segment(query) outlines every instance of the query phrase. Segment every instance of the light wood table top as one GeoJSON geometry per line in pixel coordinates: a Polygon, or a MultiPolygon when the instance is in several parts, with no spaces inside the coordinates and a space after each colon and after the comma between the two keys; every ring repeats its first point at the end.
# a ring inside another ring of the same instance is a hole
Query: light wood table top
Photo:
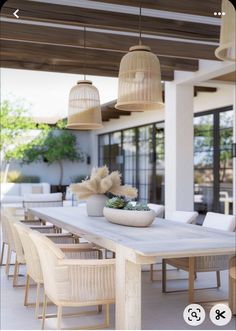
{"type": "Polygon", "coordinates": [[[115,251],[115,244],[118,244],[136,252],[141,255],[146,256],[174,257],[212,255],[220,255],[223,253],[234,254],[235,250],[235,233],[231,233],[212,229],[192,224],[184,224],[177,222],[169,221],[162,219],[156,219],[150,227],[142,228],[128,227],[111,223],[107,221],[104,217],[88,217],[84,206],[79,207],[58,207],[32,208],[31,211],[34,215],[81,236],[97,244],[104,244],[104,247],[115,251]]]}

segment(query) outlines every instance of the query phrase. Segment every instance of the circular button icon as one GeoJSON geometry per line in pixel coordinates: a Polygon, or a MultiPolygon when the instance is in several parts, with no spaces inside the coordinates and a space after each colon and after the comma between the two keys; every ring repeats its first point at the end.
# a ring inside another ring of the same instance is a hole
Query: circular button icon
{"type": "Polygon", "coordinates": [[[186,323],[190,325],[191,326],[197,326],[201,324],[202,324],[205,319],[205,311],[203,307],[201,305],[197,304],[191,304],[185,307],[183,314],[183,317],[186,323]]]}
{"type": "Polygon", "coordinates": [[[213,323],[218,326],[222,326],[227,325],[230,321],[232,317],[232,313],[229,307],[225,304],[216,304],[211,308],[210,313],[209,315],[212,322],[213,323]]]}

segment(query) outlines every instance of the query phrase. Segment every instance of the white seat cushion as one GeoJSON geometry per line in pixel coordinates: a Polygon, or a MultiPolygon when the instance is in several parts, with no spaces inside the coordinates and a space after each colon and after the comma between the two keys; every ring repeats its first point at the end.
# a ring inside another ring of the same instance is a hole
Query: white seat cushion
{"type": "Polygon", "coordinates": [[[204,220],[203,225],[205,227],[213,228],[221,230],[230,231],[234,231],[236,227],[236,216],[232,215],[226,215],[217,213],[209,212],[208,212],[204,220]]]}
{"type": "Polygon", "coordinates": [[[5,196],[1,196],[1,202],[4,203],[18,203],[23,202],[23,196],[17,195],[3,195],[5,196]]]}
{"type": "Polygon", "coordinates": [[[21,195],[20,190],[20,184],[16,183],[1,183],[1,194],[2,196],[11,195],[15,196],[19,195],[19,196],[21,195]]]}
{"type": "Polygon", "coordinates": [[[147,206],[155,212],[157,218],[158,217],[163,217],[164,215],[164,209],[165,209],[163,205],[154,204],[152,203],[148,203],[147,206]]]}
{"type": "Polygon", "coordinates": [[[39,201],[37,202],[46,201],[61,201],[62,199],[62,193],[53,193],[49,194],[25,194],[24,197],[24,201],[31,202],[39,201]]]}
{"type": "Polygon", "coordinates": [[[198,215],[198,213],[193,211],[194,212],[188,211],[176,211],[172,213],[171,217],[168,218],[168,220],[175,221],[183,223],[192,223],[197,220],[196,219],[198,215]]]}

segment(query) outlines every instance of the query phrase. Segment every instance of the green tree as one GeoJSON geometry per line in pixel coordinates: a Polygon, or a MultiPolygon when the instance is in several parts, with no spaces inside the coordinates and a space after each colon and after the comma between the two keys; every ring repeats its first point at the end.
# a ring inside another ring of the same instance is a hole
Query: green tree
{"type": "Polygon", "coordinates": [[[36,125],[33,121],[29,116],[25,107],[20,104],[12,103],[7,100],[3,100],[1,104],[0,114],[1,136],[0,142],[1,156],[1,160],[3,161],[3,165],[5,165],[5,171],[3,181],[6,182],[7,180],[7,176],[12,158],[12,150],[18,147],[24,143],[23,140],[26,136],[26,133],[36,128],[36,125]]]}
{"type": "Polygon", "coordinates": [[[63,179],[63,161],[68,160],[73,162],[76,161],[84,161],[84,153],[79,150],[76,140],[76,136],[72,133],[65,130],[59,130],[51,129],[49,130],[42,130],[38,137],[37,137],[27,144],[19,146],[19,147],[11,152],[11,157],[16,159],[20,159],[24,163],[29,164],[33,162],[48,162],[49,165],[55,163],[59,164],[60,171],[59,182],[59,186],[61,186],[63,179]]]}

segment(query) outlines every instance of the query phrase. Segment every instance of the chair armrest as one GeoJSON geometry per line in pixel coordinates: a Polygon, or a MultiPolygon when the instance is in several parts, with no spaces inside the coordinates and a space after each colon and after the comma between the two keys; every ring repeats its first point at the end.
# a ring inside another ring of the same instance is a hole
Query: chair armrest
{"type": "Polygon", "coordinates": [[[50,237],[54,238],[52,237],[68,238],[75,238],[73,234],[69,233],[51,233],[46,236],[50,237]]]}
{"type": "Polygon", "coordinates": [[[116,259],[63,259],[58,261],[58,265],[61,266],[98,266],[115,265],[115,263],[116,259]]]}
{"type": "Polygon", "coordinates": [[[54,226],[50,225],[40,225],[42,226],[38,225],[33,225],[29,227],[33,230],[42,229],[54,229],[54,226]]]}
{"type": "Polygon", "coordinates": [[[57,245],[61,250],[66,251],[82,251],[95,250],[99,251],[99,249],[98,249],[92,244],[59,244],[57,245]]]}
{"type": "Polygon", "coordinates": [[[21,223],[23,223],[27,225],[41,225],[44,223],[42,221],[38,220],[20,220],[21,223]]]}

